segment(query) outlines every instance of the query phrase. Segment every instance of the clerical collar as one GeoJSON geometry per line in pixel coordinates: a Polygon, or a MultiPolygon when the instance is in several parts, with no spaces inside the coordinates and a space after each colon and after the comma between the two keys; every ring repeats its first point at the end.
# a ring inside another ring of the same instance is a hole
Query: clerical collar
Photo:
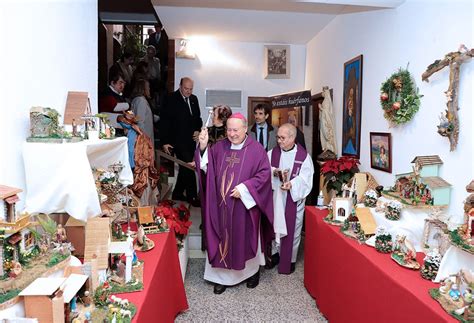
{"type": "Polygon", "coordinates": [[[122,94],[117,92],[112,86],[113,85],[109,85],[109,88],[115,93],[120,96],[122,96],[122,94]]]}
{"type": "Polygon", "coordinates": [[[296,144],[294,144],[293,147],[287,150],[285,150],[281,149],[285,152],[289,152],[293,150],[294,148],[295,150],[296,144]]]}
{"type": "Polygon", "coordinates": [[[242,143],[236,145],[236,144],[231,143],[231,149],[235,150],[239,150],[242,149],[242,148],[246,141],[248,137],[248,135],[246,135],[246,136],[242,143]]]}

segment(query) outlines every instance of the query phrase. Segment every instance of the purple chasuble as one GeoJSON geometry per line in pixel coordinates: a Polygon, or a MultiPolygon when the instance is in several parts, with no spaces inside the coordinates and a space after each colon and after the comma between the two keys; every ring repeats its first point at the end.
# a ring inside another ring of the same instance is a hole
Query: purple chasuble
{"type": "MultiPolygon", "coordinates": [[[[290,274],[291,262],[296,219],[297,203],[293,202],[290,191],[288,190],[285,209],[285,218],[287,230],[287,235],[281,239],[280,250],[280,260],[278,268],[278,272],[284,274],[290,274]]],[[[299,173],[303,163],[307,156],[307,152],[301,145],[297,144],[297,150],[293,166],[291,175],[289,179],[290,180],[296,177],[299,173]]],[[[271,167],[279,168],[281,153],[281,148],[277,146],[273,148],[271,156],[271,167]]]]}
{"type": "MultiPolygon", "coordinates": [[[[208,162],[206,175],[198,169],[198,177],[201,185],[206,180],[205,203],[202,210],[204,215],[203,223],[206,234],[206,238],[209,262],[213,267],[240,270],[244,269],[246,261],[256,256],[258,244],[259,228],[261,229],[262,246],[266,246],[274,236],[273,229],[273,204],[271,184],[271,168],[265,151],[261,145],[248,136],[241,150],[232,150],[230,141],[226,139],[218,142],[208,148],[208,162]],[[257,204],[248,211],[241,200],[230,196],[233,189],[240,183],[244,183],[257,204]]],[[[195,154],[196,165],[200,165],[200,153],[198,148],[195,154]]]]}

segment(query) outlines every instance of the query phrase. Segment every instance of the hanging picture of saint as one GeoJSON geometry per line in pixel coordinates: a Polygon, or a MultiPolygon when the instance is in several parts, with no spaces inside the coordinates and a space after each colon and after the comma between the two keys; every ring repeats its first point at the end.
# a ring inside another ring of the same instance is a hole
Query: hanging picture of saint
{"type": "Polygon", "coordinates": [[[360,154],[361,115],[362,93],[362,54],[344,64],[343,111],[343,118],[342,151],[342,155],[346,155],[354,157],[358,159],[360,154]]]}

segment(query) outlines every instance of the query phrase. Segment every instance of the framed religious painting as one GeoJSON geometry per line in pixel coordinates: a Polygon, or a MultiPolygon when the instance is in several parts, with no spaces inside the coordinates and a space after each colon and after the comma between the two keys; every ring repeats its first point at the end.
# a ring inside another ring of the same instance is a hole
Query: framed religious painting
{"type": "Polygon", "coordinates": [[[290,45],[264,45],[264,79],[285,79],[290,78],[290,45]]]}
{"type": "Polygon", "coordinates": [[[359,159],[360,155],[361,122],[362,94],[362,72],[363,56],[361,55],[354,58],[344,64],[343,105],[343,112],[342,155],[352,156],[353,157],[359,159]]]}
{"type": "Polygon", "coordinates": [[[392,172],[392,156],[391,137],[391,133],[370,132],[370,145],[371,163],[371,167],[375,169],[390,173],[392,172]]]}

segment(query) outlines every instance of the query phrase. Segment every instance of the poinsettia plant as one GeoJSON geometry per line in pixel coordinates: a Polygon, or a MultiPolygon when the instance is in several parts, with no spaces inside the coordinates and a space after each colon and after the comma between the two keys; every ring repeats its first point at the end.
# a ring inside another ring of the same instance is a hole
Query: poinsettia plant
{"type": "Polygon", "coordinates": [[[342,188],[344,184],[348,183],[355,173],[359,172],[358,166],[359,162],[358,160],[347,156],[343,156],[337,159],[327,161],[322,165],[321,169],[321,173],[324,177],[324,183],[328,191],[334,190],[336,191],[336,195],[340,195],[342,192],[342,188]]]}
{"type": "Polygon", "coordinates": [[[159,203],[155,209],[155,216],[164,218],[167,224],[170,229],[174,230],[177,240],[178,250],[181,250],[183,247],[183,241],[187,234],[192,223],[189,219],[190,219],[190,210],[183,204],[178,205],[180,206],[175,206],[175,202],[168,200],[159,203]]]}

